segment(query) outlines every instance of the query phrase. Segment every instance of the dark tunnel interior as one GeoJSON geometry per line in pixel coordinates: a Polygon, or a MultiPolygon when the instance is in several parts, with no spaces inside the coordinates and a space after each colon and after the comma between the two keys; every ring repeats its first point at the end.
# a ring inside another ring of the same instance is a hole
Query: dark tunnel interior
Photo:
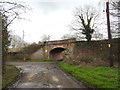
{"type": "Polygon", "coordinates": [[[66,49],[62,48],[55,48],[51,50],[49,54],[50,59],[57,60],[63,59],[63,55],[62,52],[66,49]]]}

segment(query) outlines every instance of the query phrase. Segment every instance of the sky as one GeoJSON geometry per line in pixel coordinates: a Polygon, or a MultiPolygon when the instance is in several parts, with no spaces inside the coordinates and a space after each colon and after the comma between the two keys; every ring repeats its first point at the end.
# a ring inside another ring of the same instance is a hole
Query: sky
{"type": "MultiPolygon", "coordinates": [[[[23,14],[22,18],[23,17],[27,19],[28,20],[15,20],[11,26],[10,29],[12,30],[12,34],[16,34],[20,36],[21,37],[23,37],[23,30],[24,32],[24,40],[31,43],[41,41],[43,35],[49,35],[51,36],[51,40],[60,40],[63,35],[72,32],[69,29],[69,25],[72,21],[74,17],[73,14],[74,11],[76,7],[81,6],[86,4],[98,6],[99,1],[101,1],[101,0],[23,0],[24,2],[26,1],[27,4],[31,6],[32,10],[27,12],[28,13],[23,14]]],[[[103,1],[105,0],[102,0],[103,1]]]]}

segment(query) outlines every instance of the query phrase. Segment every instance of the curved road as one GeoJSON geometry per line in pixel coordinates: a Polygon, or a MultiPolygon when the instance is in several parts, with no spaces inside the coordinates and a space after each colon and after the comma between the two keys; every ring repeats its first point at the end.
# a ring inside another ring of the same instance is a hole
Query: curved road
{"type": "Polygon", "coordinates": [[[11,86],[8,88],[85,88],[85,86],[83,85],[68,74],[67,74],[60,69],[56,64],[56,62],[10,62],[7,64],[12,65],[13,65],[22,70],[22,74],[20,78],[11,86]]]}

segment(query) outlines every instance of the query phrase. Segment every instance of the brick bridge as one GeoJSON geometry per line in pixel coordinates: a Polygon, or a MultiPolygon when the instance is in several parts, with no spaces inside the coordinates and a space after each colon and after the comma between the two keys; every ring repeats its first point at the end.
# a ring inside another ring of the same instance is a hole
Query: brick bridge
{"type": "Polygon", "coordinates": [[[32,55],[32,59],[62,59],[63,57],[63,53],[61,52],[65,51],[69,51],[71,55],[73,52],[74,42],[75,44],[76,40],[75,38],[72,39],[60,40],[54,41],[50,41],[44,42],[44,47],[41,49],[37,51],[39,52],[37,52],[32,55]]]}
{"type": "Polygon", "coordinates": [[[62,59],[63,57],[62,52],[67,49],[70,49],[68,50],[72,49],[73,46],[74,48],[74,44],[76,41],[76,39],[68,39],[66,40],[52,41],[45,42],[44,51],[45,49],[45,57],[48,59],[62,59]]]}

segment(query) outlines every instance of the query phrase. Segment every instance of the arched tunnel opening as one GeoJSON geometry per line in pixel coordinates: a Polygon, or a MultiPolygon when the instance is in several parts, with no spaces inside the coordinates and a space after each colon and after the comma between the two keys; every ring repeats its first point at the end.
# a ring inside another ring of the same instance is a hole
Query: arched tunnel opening
{"type": "Polygon", "coordinates": [[[49,55],[49,59],[58,60],[64,59],[63,58],[63,53],[62,52],[67,49],[59,47],[57,48],[55,48],[50,51],[49,55]]]}

